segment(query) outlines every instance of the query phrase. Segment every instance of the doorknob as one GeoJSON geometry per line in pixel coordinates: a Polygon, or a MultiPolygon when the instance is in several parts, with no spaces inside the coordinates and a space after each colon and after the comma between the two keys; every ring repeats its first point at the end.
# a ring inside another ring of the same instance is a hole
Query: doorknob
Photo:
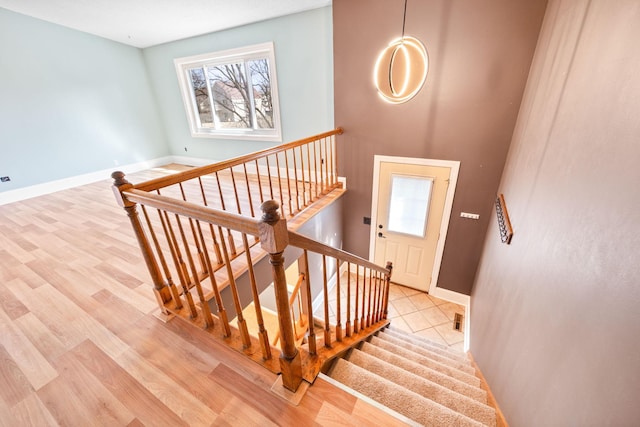
{"type": "Polygon", "coordinates": [[[378,237],[382,238],[386,238],[386,236],[384,236],[382,232],[379,232],[378,235],[378,237]]]}

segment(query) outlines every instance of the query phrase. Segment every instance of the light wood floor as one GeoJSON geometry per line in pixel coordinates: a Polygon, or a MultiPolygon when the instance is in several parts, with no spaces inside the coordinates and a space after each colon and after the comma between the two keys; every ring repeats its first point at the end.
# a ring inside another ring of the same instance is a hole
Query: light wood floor
{"type": "MultiPolygon", "coordinates": [[[[0,426],[98,426],[225,425],[233,426],[384,425],[402,425],[399,421],[320,379],[311,387],[298,406],[293,406],[269,391],[277,376],[212,340],[211,336],[178,319],[165,324],[155,317],[156,305],[148,276],[124,211],[117,207],[110,189],[110,180],[0,207],[0,426]]],[[[159,170],[127,177],[134,183],[166,172],[159,170]]]]}

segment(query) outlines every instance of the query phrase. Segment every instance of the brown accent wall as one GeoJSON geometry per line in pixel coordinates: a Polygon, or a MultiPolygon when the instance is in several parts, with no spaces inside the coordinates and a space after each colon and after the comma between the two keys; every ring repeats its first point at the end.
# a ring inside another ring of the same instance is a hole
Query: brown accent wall
{"type": "Polygon", "coordinates": [[[640,423],[640,166],[640,2],[627,0],[550,0],[500,188],[504,194],[515,231],[511,245],[500,244],[496,222],[492,217],[471,300],[471,350],[511,426],[631,426],[640,423]]]}
{"type": "Polygon", "coordinates": [[[462,161],[438,286],[458,292],[470,294],[490,216],[492,206],[508,149],[547,0],[448,0],[408,1],[406,34],[419,38],[428,47],[430,67],[426,85],[415,99],[401,105],[389,105],[378,97],[372,79],[373,67],[379,51],[401,33],[404,1],[399,0],[333,0],[335,124],[346,129],[339,142],[340,174],[347,177],[348,191],[344,200],[344,248],[367,258],[370,227],[363,224],[363,217],[370,217],[374,154],[462,161]],[[459,218],[462,211],[480,214],[480,221],[459,218]]]}

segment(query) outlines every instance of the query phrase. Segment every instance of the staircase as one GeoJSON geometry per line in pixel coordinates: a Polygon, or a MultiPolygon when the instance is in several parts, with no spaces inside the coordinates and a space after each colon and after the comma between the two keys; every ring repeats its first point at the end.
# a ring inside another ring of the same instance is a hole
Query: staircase
{"type": "Polygon", "coordinates": [[[370,398],[421,425],[434,426],[496,426],[496,410],[487,405],[487,392],[480,388],[480,379],[475,376],[475,370],[465,354],[453,351],[444,346],[390,327],[381,331],[334,363],[328,371],[330,377],[357,392],[370,398]]]}

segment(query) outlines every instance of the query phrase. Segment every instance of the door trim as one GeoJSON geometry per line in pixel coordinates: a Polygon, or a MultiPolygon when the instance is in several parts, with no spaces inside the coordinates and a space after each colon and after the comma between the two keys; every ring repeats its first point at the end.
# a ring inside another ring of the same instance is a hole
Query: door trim
{"type": "Polygon", "coordinates": [[[447,167],[451,169],[449,180],[449,184],[445,198],[444,210],[440,227],[440,237],[436,246],[436,251],[432,273],[428,293],[435,296],[438,289],[445,291],[447,290],[442,288],[437,288],[437,283],[449,224],[460,165],[460,161],[454,161],[430,159],[374,155],[374,162],[373,185],[372,196],[370,241],[369,246],[369,260],[374,260],[375,245],[377,234],[377,228],[373,225],[377,223],[378,196],[380,165],[383,162],[387,162],[439,167],[447,167]]]}

